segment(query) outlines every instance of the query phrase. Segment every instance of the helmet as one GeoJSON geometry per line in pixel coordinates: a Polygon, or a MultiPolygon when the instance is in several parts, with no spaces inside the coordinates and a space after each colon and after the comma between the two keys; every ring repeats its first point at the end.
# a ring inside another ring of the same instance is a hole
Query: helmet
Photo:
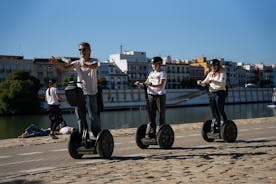
{"type": "Polygon", "coordinates": [[[214,59],[210,61],[210,66],[220,66],[220,61],[218,59],[214,59]]]}
{"type": "Polygon", "coordinates": [[[163,60],[162,59],[161,57],[154,57],[151,59],[151,63],[154,64],[161,64],[163,60]]]}

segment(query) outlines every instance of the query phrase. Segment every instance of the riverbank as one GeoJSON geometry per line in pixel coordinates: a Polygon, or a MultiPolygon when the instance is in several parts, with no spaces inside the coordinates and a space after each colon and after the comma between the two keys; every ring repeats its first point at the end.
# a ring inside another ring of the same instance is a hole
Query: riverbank
{"type": "MultiPolygon", "coordinates": [[[[265,183],[276,184],[276,178],[275,174],[276,166],[276,138],[275,134],[259,134],[258,130],[264,129],[269,130],[275,130],[276,117],[270,117],[266,118],[242,119],[235,120],[240,132],[236,143],[225,143],[218,141],[211,143],[205,143],[199,135],[202,123],[178,124],[172,126],[175,131],[176,142],[172,149],[164,150],[154,148],[143,150],[139,149],[134,145],[127,149],[134,149],[137,154],[125,155],[128,154],[120,149],[128,147],[130,143],[125,142],[120,145],[118,141],[124,138],[130,142],[133,141],[136,129],[131,128],[111,130],[115,140],[115,148],[117,152],[110,160],[105,160],[93,157],[78,160],[70,159],[73,162],[67,166],[48,169],[41,171],[37,169],[34,173],[28,170],[22,174],[18,173],[15,177],[9,177],[4,180],[0,179],[5,183],[66,183],[132,183],[145,184],[149,183],[174,184],[190,183],[199,184],[203,183],[210,184],[216,183],[220,184],[247,183],[261,184],[265,183]],[[190,145],[193,140],[195,142],[190,145]],[[249,138],[244,138],[250,135],[249,138]],[[197,133],[196,137],[193,136],[197,133]]],[[[0,140],[0,149],[5,150],[15,148],[25,147],[30,151],[39,155],[44,153],[34,152],[36,145],[51,144],[66,143],[68,135],[63,135],[57,140],[53,140],[49,137],[39,137],[23,139],[14,139],[0,140]]],[[[61,162],[68,156],[67,152],[65,156],[63,153],[61,158],[56,158],[61,162]]],[[[54,153],[49,150],[49,154],[53,154],[57,155],[57,151],[63,151],[56,148],[54,153]]],[[[26,152],[20,155],[28,155],[26,152]]]]}

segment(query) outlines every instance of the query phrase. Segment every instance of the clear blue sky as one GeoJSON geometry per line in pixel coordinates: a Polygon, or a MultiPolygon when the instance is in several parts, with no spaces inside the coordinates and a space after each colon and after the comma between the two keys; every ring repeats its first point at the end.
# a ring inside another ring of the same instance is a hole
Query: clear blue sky
{"type": "Polygon", "coordinates": [[[254,63],[276,64],[276,0],[270,0],[0,0],[0,55],[23,55],[26,59],[39,58],[47,58],[51,56],[67,56],[78,57],[78,43],[82,41],[91,42],[93,49],[92,57],[97,57],[102,61],[109,58],[110,54],[119,53],[121,44],[124,50],[146,51],[148,57],[169,55],[174,59],[193,59],[203,55],[210,59],[216,57],[223,57],[227,60],[239,62],[254,63]]]}

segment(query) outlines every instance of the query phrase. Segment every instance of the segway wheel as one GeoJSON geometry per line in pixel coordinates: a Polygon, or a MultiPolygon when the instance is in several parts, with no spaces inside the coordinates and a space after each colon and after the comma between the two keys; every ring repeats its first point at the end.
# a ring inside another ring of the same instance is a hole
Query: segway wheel
{"type": "Polygon", "coordinates": [[[206,142],[213,142],[214,140],[214,138],[209,138],[208,136],[208,132],[209,134],[211,130],[212,120],[208,120],[204,122],[202,127],[201,134],[203,138],[206,142]]]}
{"type": "Polygon", "coordinates": [[[144,125],[139,126],[136,132],[136,143],[139,148],[144,149],[146,149],[150,146],[148,145],[144,145],[142,141],[143,137],[144,139],[145,137],[147,126],[147,124],[142,124],[144,125]]]}
{"type": "Polygon", "coordinates": [[[157,134],[157,142],[160,148],[165,149],[170,149],[172,146],[174,142],[174,132],[170,125],[166,124],[162,125],[159,129],[159,130],[157,134]]]}
{"type": "Polygon", "coordinates": [[[82,146],[81,145],[82,140],[81,135],[78,131],[74,131],[70,136],[68,142],[68,151],[71,157],[75,159],[78,159],[82,158],[83,154],[79,154],[77,150],[77,149],[82,146]]]}
{"type": "Polygon", "coordinates": [[[109,159],[112,155],[114,148],[114,142],[113,137],[109,130],[103,130],[98,134],[96,142],[96,149],[98,154],[99,152],[100,157],[104,159],[109,159]]]}
{"type": "Polygon", "coordinates": [[[237,135],[238,133],[236,124],[232,121],[230,120],[228,120],[224,122],[221,129],[221,136],[224,141],[227,142],[231,143],[236,141],[237,135]]]}

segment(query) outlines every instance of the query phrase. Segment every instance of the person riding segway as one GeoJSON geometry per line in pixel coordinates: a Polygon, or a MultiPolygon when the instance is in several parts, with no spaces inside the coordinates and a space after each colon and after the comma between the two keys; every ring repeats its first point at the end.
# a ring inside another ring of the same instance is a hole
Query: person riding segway
{"type": "MultiPolygon", "coordinates": [[[[88,125],[86,120],[80,122],[83,124],[81,125],[82,129],[80,130],[74,131],[71,135],[68,142],[68,149],[69,153],[73,158],[77,159],[82,157],[83,155],[88,154],[99,154],[101,158],[110,158],[113,152],[114,146],[114,142],[113,137],[109,130],[102,130],[97,134],[96,139],[90,138],[88,125]]],[[[65,89],[65,94],[68,101],[71,106],[76,106],[74,107],[82,108],[82,106],[85,106],[85,102],[83,92],[81,88],[77,86],[77,82],[71,81],[71,83],[70,81],[65,89]]],[[[93,134],[93,132],[90,133],[93,134]]]]}
{"type": "Polygon", "coordinates": [[[162,57],[154,57],[151,61],[152,66],[153,70],[149,75],[147,79],[143,84],[136,80],[135,85],[144,89],[145,96],[149,122],[140,126],[137,130],[136,135],[136,140],[137,146],[143,149],[148,148],[149,145],[154,145],[158,144],[162,148],[166,149],[171,148],[174,142],[174,133],[170,125],[165,123],[165,114],[166,92],[165,88],[166,84],[167,76],[165,72],[161,71],[162,57]],[[156,113],[157,109],[159,112],[159,128],[157,132],[156,119],[156,113]]]}
{"type": "Polygon", "coordinates": [[[203,124],[202,131],[202,136],[205,141],[210,142],[214,141],[215,139],[222,138],[226,142],[234,142],[237,137],[237,128],[235,124],[232,120],[228,120],[227,116],[224,110],[225,103],[225,99],[227,95],[226,78],[226,74],[223,67],[220,65],[220,61],[218,59],[214,59],[210,61],[211,70],[203,81],[199,80],[197,82],[198,85],[206,88],[208,94],[213,120],[208,120],[203,124]]]}
{"type": "Polygon", "coordinates": [[[49,61],[54,66],[62,71],[67,70],[74,70],[77,74],[77,78],[78,84],[74,82],[73,83],[69,83],[65,90],[66,97],[70,105],[75,107],[76,116],[78,120],[79,129],[71,134],[70,139],[68,144],[68,148],[70,155],[74,158],[80,158],[85,153],[90,151],[94,152],[93,149],[98,146],[100,156],[106,158],[110,157],[113,151],[114,144],[112,134],[107,130],[101,130],[100,115],[97,102],[98,85],[97,78],[98,60],[94,58],[91,58],[91,47],[89,43],[85,42],[80,42],[78,50],[81,57],[80,59],[67,63],[62,63],[58,61],[55,57],[50,58],[49,61]],[[89,138],[89,128],[91,131],[94,137],[97,137],[96,142],[89,138]],[[88,116],[90,127],[88,125],[86,118],[88,116]],[[100,144],[101,142],[105,142],[105,144],[100,144]]]}

